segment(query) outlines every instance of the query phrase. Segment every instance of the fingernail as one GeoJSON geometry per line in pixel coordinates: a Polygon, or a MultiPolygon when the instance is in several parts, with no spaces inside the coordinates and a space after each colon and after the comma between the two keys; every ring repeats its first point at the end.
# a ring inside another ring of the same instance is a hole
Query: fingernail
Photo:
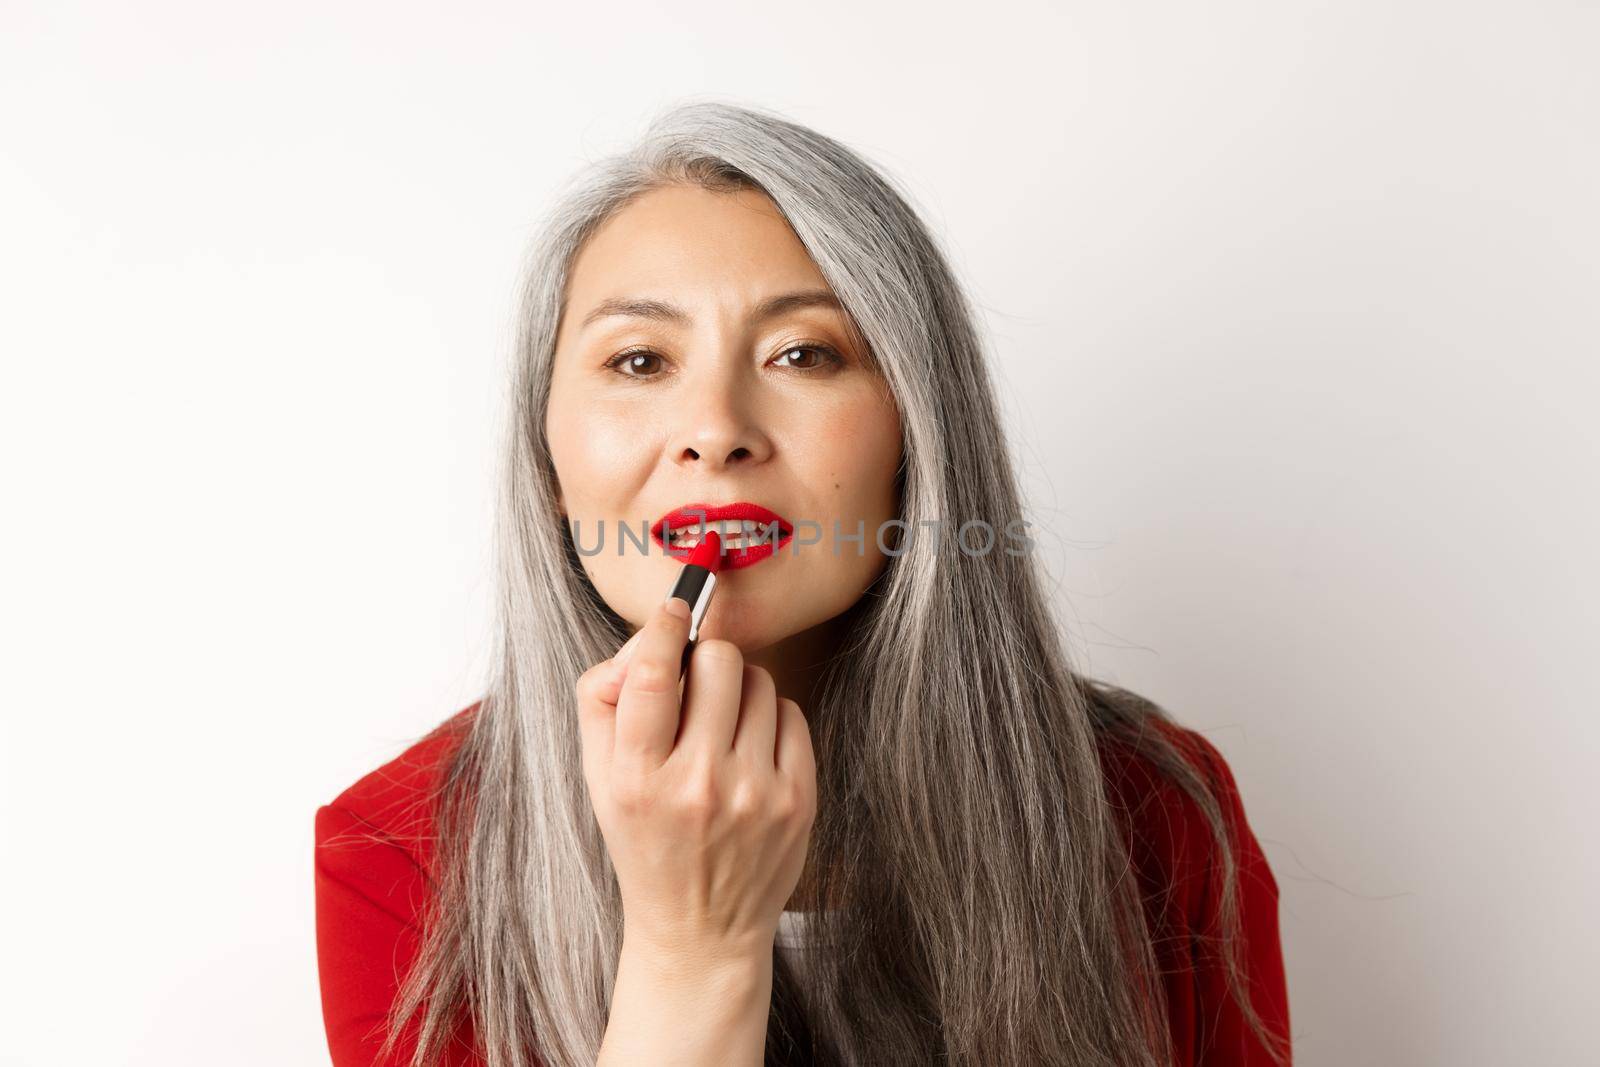
{"type": "Polygon", "coordinates": [[[691,609],[689,604],[681,598],[676,596],[668,596],[666,603],[666,611],[671,614],[681,619],[688,620],[691,616],[691,609]]]}

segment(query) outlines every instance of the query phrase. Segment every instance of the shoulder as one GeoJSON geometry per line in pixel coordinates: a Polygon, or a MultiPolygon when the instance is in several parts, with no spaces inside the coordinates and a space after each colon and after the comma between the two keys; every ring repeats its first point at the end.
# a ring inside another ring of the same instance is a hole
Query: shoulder
{"type": "Polygon", "coordinates": [[[1238,866],[1240,883],[1250,883],[1276,897],[1278,888],[1245,813],[1243,797],[1231,766],[1216,745],[1197,731],[1152,714],[1146,729],[1159,733],[1195,775],[1216,804],[1224,836],[1220,842],[1201,802],[1151,750],[1119,739],[1101,738],[1100,753],[1107,797],[1124,831],[1132,861],[1152,907],[1152,916],[1164,929],[1204,927],[1206,909],[1216,891],[1214,879],[1220,872],[1222,849],[1227,849],[1238,866]]]}
{"type": "MultiPolygon", "coordinates": [[[[1126,738],[1101,735],[1098,739],[1099,753],[1109,792],[1114,800],[1144,807],[1156,800],[1173,800],[1186,795],[1170,768],[1163,766],[1153,758],[1149,747],[1131,744],[1126,738]]],[[[1218,748],[1200,732],[1152,714],[1143,725],[1146,734],[1165,740],[1219,799],[1238,800],[1239,790],[1232,769],[1218,748]]]]}
{"type": "Polygon", "coordinates": [[[1101,751],[1107,798],[1120,824],[1143,899],[1145,917],[1164,992],[1178,1064],[1189,1067],[1213,1062],[1268,1067],[1270,1058],[1236,994],[1228,962],[1233,957],[1248,989],[1248,1002],[1262,1025],[1288,1046],[1289,1008],[1278,918],[1279,898],[1277,883],[1248,820],[1234,772],[1216,745],[1197,732],[1151,714],[1145,729],[1159,731],[1199,781],[1200,791],[1210,797],[1220,818],[1220,835],[1202,803],[1165,764],[1158,747],[1121,741],[1102,741],[1101,751]],[[1234,867],[1233,893],[1225,892],[1228,858],[1234,867]],[[1235,924],[1225,928],[1223,915],[1232,912],[1235,924]],[[1223,906],[1231,894],[1235,908],[1223,906]]]}
{"type": "Polygon", "coordinates": [[[400,847],[420,862],[430,853],[435,802],[455,749],[469,732],[481,700],[457,712],[395,756],[359,778],[316,812],[316,839],[318,851],[361,843],[382,843],[400,847]]]}
{"type": "MultiPolygon", "coordinates": [[[[339,1064],[376,1063],[384,1027],[376,1022],[385,1019],[423,944],[428,902],[436,897],[432,868],[435,805],[455,747],[467,735],[481,701],[457,713],[395,756],[361,777],[316,811],[314,867],[317,958],[325,1027],[333,1061],[339,1064]]],[[[397,1049],[399,1058],[384,1058],[383,1063],[409,1062],[415,1038],[409,1026],[397,1049]]],[[[451,1053],[449,1063],[482,1063],[481,1059],[465,1060],[451,1053]]]]}

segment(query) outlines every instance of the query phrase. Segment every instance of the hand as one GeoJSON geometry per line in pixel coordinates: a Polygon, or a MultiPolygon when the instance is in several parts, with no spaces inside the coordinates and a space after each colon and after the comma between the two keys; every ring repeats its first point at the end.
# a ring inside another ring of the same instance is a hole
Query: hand
{"type": "Polygon", "coordinates": [[[671,955],[691,954],[710,961],[751,959],[771,952],[779,916],[799,881],[816,811],[816,771],[809,729],[797,703],[777,696],[770,673],[745,663],[737,646],[725,640],[703,640],[695,646],[681,697],[679,669],[689,627],[687,604],[672,597],[613,658],[591,667],[577,682],[585,775],[592,804],[618,879],[625,917],[625,943],[671,955]]]}

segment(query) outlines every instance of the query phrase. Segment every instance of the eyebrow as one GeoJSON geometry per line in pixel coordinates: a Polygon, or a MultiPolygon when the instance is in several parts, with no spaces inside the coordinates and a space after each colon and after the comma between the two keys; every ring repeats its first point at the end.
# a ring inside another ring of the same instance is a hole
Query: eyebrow
{"type": "MultiPolygon", "coordinates": [[[[580,331],[599,319],[613,316],[638,317],[684,326],[690,325],[691,318],[687,312],[673,304],[656,300],[632,298],[615,298],[602,301],[585,316],[580,325],[580,331]]],[[[830,290],[805,290],[781,295],[770,298],[757,305],[752,314],[752,320],[761,321],[801,308],[822,307],[843,312],[843,306],[830,290]]]]}

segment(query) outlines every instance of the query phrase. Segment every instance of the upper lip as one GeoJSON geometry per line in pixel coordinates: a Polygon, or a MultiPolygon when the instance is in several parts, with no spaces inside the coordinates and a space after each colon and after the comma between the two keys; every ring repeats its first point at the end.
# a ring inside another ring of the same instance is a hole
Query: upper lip
{"type": "Polygon", "coordinates": [[[780,515],[760,505],[749,502],[740,501],[721,505],[701,503],[684,504],[656,520],[650,528],[651,535],[659,541],[666,541],[668,530],[698,525],[702,519],[708,523],[726,520],[747,520],[757,522],[764,529],[774,523],[778,525],[780,538],[792,533],[792,525],[780,515]]]}

